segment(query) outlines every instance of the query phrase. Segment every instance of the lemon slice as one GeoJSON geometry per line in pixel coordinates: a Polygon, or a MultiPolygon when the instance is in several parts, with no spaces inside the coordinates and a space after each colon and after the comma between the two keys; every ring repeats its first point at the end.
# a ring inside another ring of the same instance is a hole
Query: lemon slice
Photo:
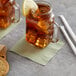
{"type": "Polygon", "coordinates": [[[26,16],[29,12],[31,9],[33,13],[38,9],[38,7],[36,3],[32,0],[24,0],[23,5],[23,15],[26,16]]]}

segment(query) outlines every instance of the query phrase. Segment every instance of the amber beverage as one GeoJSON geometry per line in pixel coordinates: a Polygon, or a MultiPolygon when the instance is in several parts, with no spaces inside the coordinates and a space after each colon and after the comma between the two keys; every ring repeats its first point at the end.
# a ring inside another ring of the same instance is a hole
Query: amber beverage
{"type": "Polygon", "coordinates": [[[49,3],[45,2],[36,2],[38,6],[38,10],[34,13],[33,14],[31,9],[29,13],[26,17],[26,40],[30,43],[38,47],[42,48],[46,47],[49,43],[53,41],[54,27],[54,16],[52,12],[52,9],[49,3]]]}
{"type": "MultiPolygon", "coordinates": [[[[17,11],[18,13],[19,16],[19,10],[16,10],[16,8],[20,9],[16,6],[15,0],[0,0],[0,29],[4,29],[8,27],[11,23],[15,22],[16,17],[15,16],[16,13],[14,12],[17,11]]],[[[17,22],[19,19],[18,17],[18,19],[17,22]]]]}

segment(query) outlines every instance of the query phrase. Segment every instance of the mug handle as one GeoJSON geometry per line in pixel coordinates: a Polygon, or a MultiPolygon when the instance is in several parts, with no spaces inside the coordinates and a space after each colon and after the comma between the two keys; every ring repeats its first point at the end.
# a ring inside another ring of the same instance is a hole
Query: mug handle
{"type": "Polygon", "coordinates": [[[59,40],[58,35],[59,31],[59,27],[55,25],[57,24],[54,23],[54,29],[52,42],[57,42],[59,40]]]}
{"type": "Polygon", "coordinates": [[[15,16],[14,23],[16,23],[20,21],[20,8],[18,4],[16,2],[13,6],[15,10],[15,16]]]}

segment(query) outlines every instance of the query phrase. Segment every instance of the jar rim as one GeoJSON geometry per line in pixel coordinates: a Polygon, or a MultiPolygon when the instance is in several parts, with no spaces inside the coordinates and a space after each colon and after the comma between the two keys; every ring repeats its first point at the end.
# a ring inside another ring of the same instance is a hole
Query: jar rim
{"type": "Polygon", "coordinates": [[[45,4],[50,5],[48,6],[52,8],[47,12],[42,14],[39,15],[44,15],[52,13],[52,9],[53,11],[52,7],[51,3],[50,3],[46,1],[34,1],[37,3],[41,4],[45,4]]]}

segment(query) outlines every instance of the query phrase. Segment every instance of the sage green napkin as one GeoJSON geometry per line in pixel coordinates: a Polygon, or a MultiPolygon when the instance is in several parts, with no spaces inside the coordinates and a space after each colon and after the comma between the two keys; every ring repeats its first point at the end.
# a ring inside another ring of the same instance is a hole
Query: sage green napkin
{"type": "Polygon", "coordinates": [[[8,28],[4,29],[0,29],[0,39],[7,35],[10,31],[16,27],[21,21],[23,19],[19,19],[21,20],[17,23],[12,23],[8,28]]]}
{"type": "Polygon", "coordinates": [[[12,51],[24,57],[26,57],[32,60],[33,61],[43,65],[46,65],[50,59],[54,56],[55,56],[59,49],[61,49],[64,44],[62,40],[61,42],[61,40],[56,43],[50,43],[46,48],[42,49],[36,47],[30,44],[26,41],[25,42],[25,37],[24,37],[20,40],[19,41],[11,50],[12,51]]]}

